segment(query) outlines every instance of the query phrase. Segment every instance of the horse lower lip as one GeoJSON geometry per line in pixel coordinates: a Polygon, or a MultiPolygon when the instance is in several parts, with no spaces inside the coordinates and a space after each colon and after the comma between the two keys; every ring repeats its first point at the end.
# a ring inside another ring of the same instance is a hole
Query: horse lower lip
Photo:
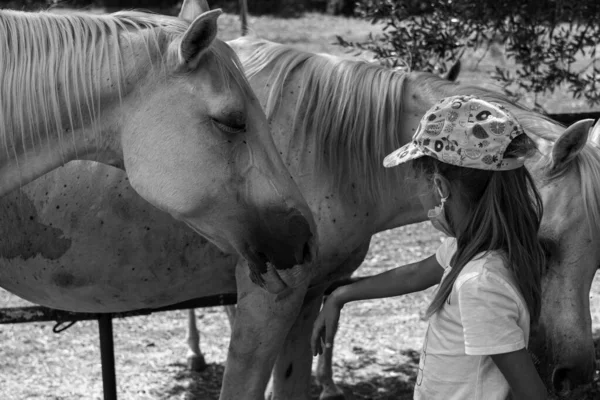
{"type": "Polygon", "coordinates": [[[284,282],[277,272],[274,266],[269,262],[266,263],[267,271],[265,274],[261,274],[264,282],[264,286],[267,291],[274,294],[278,294],[282,292],[288,288],[287,284],[284,282]]]}
{"type": "Polygon", "coordinates": [[[297,265],[288,269],[278,271],[279,276],[287,286],[294,288],[299,286],[307,279],[308,275],[305,270],[305,267],[301,265],[297,265]]]}

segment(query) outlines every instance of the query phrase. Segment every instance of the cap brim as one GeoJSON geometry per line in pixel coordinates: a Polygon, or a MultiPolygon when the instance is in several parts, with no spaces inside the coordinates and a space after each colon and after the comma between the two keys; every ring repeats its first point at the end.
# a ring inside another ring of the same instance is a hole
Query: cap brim
{"type": "Polygon", "coordinates": [[[426,155],[414,142],[410,142],[391,153],[384,158],[383,162],[384,168],[390,168],[414,159],[419,158],[426,155]]]}

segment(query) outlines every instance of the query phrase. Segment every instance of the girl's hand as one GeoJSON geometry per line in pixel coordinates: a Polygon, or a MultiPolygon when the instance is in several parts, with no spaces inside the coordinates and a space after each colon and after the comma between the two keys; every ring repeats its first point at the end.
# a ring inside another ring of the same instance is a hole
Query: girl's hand
{"type": "Polygon", "coordinates": [[[439,283],[442,277],[444,270],[438,262],[435,254],[419,262],[396,268],[349,285],[338,287],[328,298],[314,324],[311,340],[311,344],[313,355],[322,354],[323,350],[322,346],[323,342],[326,348],[332,346],[337,329],[341,310],[343,305],[352,301],[396,296],[423,290],[439,283]]]}
{"type": "Polygon", "coordinates": [[[311,339],[311,345],[313,356],[323,353],[322,343],[324,343],[326,348],[331,348],[338,326],[342,306],[335,295],[337,290],[330,294],[314,324],[311,339]]]}
{"type": "Polygon", "coordinates": [[[526,399],[529,400],[544,400],[548,398],[548,394],[543,382],[540,377],[527,350],[524,348],[520,350],[507,353],[491,355],[493,361],[504,376],[510,385],[513,399],[518,400],[526,399]]]}

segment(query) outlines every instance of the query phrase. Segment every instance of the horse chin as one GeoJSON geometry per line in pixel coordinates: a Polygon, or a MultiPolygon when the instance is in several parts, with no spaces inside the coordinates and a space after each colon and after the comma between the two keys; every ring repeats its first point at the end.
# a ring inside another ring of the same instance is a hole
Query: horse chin
{"type": "Polygon", "coordinates": [[[275,264],[264,253],[253,251],[253,249],[246,247],[244,252],[240,253],[247,260],[251,281],[272,294],[281,295],[285,292],[288,292],[301,285],[306,281],[309,275],[305,264],[298,264],[288,268],[277,268],[275,264]]]}
{"type": "Polygon", "coordinates": [[[263,287],[270,293],[275,294],[279,294],[285,291],[288,287],[288,286],[278,273],[274,265],[269,262],[266,263],[267,272],[261,275],[263,282],[263,287]]]}
{"type": "Polygon", "coordinates": [[[291,268],[283,270],[277,270],[271,263],[267,263],[267,273],[260,275],[264,282],[263,286],[267,291],[273,294],[281,295],[296,288],[306,281],[307,275],[303,266],[297,265],[291,268]]]}
{"type": "Polygon", "coordinates": [[[307,280],[308,276],[307,270],[305,265],[296,265],[291,268],[286,269],[282,269],[276,270],[279,276],[285,284],[291,288],[296,288],[303,284],[307,280]]]}
{"type": "MultiPolygon", "coordinates": [[[[261,270],[266,269],[267,273],[260,274],[260,282],[256,282],[267,291],[272,294],[281,295],[301,285],[306,280],[307,276],[304,269],[300,264],[288,269],[277,269],[272,263],[267,261],[261,265],[261,270]]],[[[259,267],[254,264],[255,269],[259,267]]]]}
{"type": "Polygon", "coordinates": [[[289,288],[284,281],[279,276],[275,267],[267,258],[264,254],[252,252],[245,252],[241,255],[246,259],[249,270],[249,275],[252,282],[272,294],[278,295],[285,291],[289,288]]]}

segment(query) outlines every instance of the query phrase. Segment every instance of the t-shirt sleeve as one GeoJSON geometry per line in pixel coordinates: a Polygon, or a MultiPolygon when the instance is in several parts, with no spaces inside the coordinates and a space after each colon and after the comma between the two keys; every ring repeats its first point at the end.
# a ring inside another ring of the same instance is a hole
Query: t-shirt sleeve
{"type": "Polygon", "coordinates": [[[452,257],[456,250],[456,238],[448,237],[444,241],[440,246],[436,252],[436,259],[442,268],[446,269],[450,266],[450,262],[452,257]]]}
{"type": "Polygon", "coordinates": [[[519,350],[525,347],[525,333],[518,323],[519,317],[519,308],[513,289],[499,278],[484,273],[470,278],[462,284],[458,290],[458,300],[464,336],[465,350],[466,355],[487,355],[500,354],[519,350]]]}

